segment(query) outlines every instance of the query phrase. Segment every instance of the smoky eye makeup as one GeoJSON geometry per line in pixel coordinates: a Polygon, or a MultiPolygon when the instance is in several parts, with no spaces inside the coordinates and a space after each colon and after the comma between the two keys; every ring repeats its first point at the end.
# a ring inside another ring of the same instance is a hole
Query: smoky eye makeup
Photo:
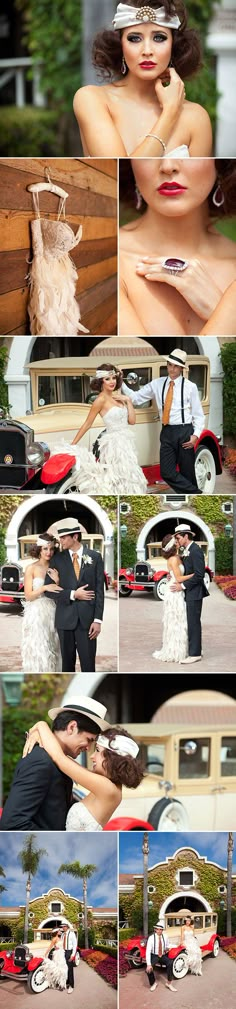
{"type": "MultiPolygon", "coordinates": [[[[127,37],[127,41],[131,42],[132,43],[138,43],[142,41],[144,37],[140,34],[134,33],[130,33],[127,37]]],[[[167,35],[162,33],[163,32],[155,32],[153,35],[153,41],[156,42],[163,42],[167,41],[168,36],[167,35]]]]}

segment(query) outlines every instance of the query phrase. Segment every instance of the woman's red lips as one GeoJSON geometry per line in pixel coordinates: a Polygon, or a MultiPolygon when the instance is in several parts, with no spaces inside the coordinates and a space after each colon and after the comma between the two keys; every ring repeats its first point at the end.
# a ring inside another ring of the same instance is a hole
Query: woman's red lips
{"type": "Polygon", "coordinates": [[[154,68],[156,65],[156,63],[151,61],[143,61],[144,62],[140,63],[140,66],[147,69],[152,68],[154,68]]]}
{"type": "Polygon", "coordinates": [[[172,194],[185,192],[187,187],[185,187],[181,185],[176,182],[163,182],[159,188],[158,186],[158,191],[159,193],[171,195],[172,194]]]}

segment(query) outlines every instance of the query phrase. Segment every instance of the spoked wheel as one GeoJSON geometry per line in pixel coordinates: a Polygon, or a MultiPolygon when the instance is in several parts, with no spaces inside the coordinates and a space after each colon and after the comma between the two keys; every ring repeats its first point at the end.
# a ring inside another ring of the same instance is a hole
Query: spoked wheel
{"type": "Polygon", "coordinates": [[[43,965],[39,965],[34,971],[32,971],[29,975],[27,982],[28,987],[33,993],[38,994],[44,991],[49,987],[48,982],[44,974],[43,965]]]}
{"type": "Polygon", "coordinates": [[[124,596],[130,596],[132,592],[132,589],[130,589],[125,579],[123,577],[119,582],[119,595],[124,596]]]}
{"type": "Polygon", "coordinates": [[[212,957],[215,958],[219,955],[220,945],[219,940],[217,939],[215,939],[212,951],[212,957]]]}
{"type": "Polygon", "coordinates": [[[187,814],[182,804],[177,800],[173,799],[163,798],[156,803],[149,814],[148,821],[156,830],[165,832],[178,831],[189,829],[189,824],[187,814]]]}
{"type": "Polygon", "coordinates": [[[164,601],[164,598],[167,586],[167,578],[165,575],[164,577],[154,583],[154,587],[153,591],[155,600],[164,601]]]}
{"type": "Polygon", "coordinates": [[[199,490],[201,490],[203,494],[212,494],[214,491],[216,476],[216,468],[213,456],[210,450],[204,445],[201,446],[197,449],[195,457],[195,474],[199,490]]]}
{"type": "Polygon", "coordinates": [[[130,958],[130,962],[131,962],[133,967],[137,969],[137,968],[141,967],[143,963],[139,949],[137,948],[132,951],[132,954],[130,958]]]}
{"type": "Polygon", "coordinates": [[[188,972],[188,963],[187,954],[184,950],[183,952],[179,953],[173,961],[173,977],[176,979],[181,979],[185,977],[188,972]]]}

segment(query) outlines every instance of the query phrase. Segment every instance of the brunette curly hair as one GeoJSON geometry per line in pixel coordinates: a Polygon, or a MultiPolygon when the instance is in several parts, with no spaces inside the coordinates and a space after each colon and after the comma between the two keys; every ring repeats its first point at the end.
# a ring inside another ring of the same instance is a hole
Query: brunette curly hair
{"type": "MultiPolygon", "coordinates": [[[[42,550],[42,546],[35,543],[31,548],[29,552],[31,557],[35,559],[39,559],[42,550]]],[[[40,534],[45,541],[47,541],[47,544],[53,546],[55,550],[56,549],[58,545],[54,536],[45,532],[47,533],[44,533],[40,534]]]]}
{"type": "MultiPolygon", "coordinates": [[[[116,377],[116,387],[115,385],[116,390],[120,389],[123,381],[123,375],[122,371],[115,367],[113,364],[106,363],[100,365],[98,370],[110,372],[114,372],[116,377]]],[[[92,391],[101,392],[103,384],[103,378],[95,378],[90,382],[90,387],[92,391]]]]}
{"type": "MultiPolygon", "coordinates": [[[[209,217],[216,219],[234,216],[236,213],[236,159],[224,159],[216,158],[215,163],[217,174],[217,180],[208,196],[209,217]],[[224,203],[219,207],[214,206],[212,198],[218,183],[221,187],[224,197],[224,203]]],[[[119,159],[119,187],[120,201],[124,206],[135,209],[135,179],[130,159],[119,159]]],[[[144,199],[138,215],[145,212],[147,205],[144,199]]]]}
{"type": "MultiPolygon", "coordinates": [[[[140,783],[145,773],[140,760],[131,756],[120,756],[116,753],[104,748],[104,755],[102,765],[108,777],[116,786],[125,785],[129,788],[136,788],[140,783]]],[[[122,727],[116,726],[108,729],[102,734],[111,740],[115,739],[116,735],[120,734],[129,738],[134,738],[122,727]]]]}
{"type": "MultiPolygon", "coordinates": [[[[178,14],[181,22],[179,29],[173,29],[172,62],[177,72],[182,79],[187,79],[197,72],[202,67],[202,56],[199,36],[196,30],[187,28],[187,12],[183,0],[162,0],[162,5],[165,9],[166,15],[178,14]]],[[[122,47],[122,31],[104,30],[97,34],[94,40],[92,50],[92,60],[95,67],[99,69],[103,77],[110,79],[114,76],[120,75],[123,52],[122,47]]],[[[138,0],[133,0],[131,5],[140,9],[145,5],[138,0]]],[[[151,5],[153,9],[159,8],[161,0],[152,0],[151,5]]],[[[128,4],[130,0],[122,0],[128,4]]]]}
{"type": "Polygon", "coordinates": [[[174,534],[170,533],[165,536],[162,541],[162,556],[164,556],[168,560],[171,556],[175,556],[177,552],[177,545],[171,547],[169,551],[164,550],[164,547],[166,547],[168,543],[172,540],[174,534]]]}

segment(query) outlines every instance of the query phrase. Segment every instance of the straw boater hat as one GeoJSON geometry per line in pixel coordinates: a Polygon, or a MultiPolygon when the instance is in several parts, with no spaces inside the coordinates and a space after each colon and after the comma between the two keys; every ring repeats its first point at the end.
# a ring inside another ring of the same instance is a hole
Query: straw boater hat
{"type": "Polygon", "coordinates": [[[107,712],[106,707],[92,698],[80,695],[72,695],[69,701],[60,707],[50,709],[48,712],[50,718],[54,720],[60,712],[74,712],[88,718],[90,722],[94,722],[95,731],[98,728],[103,731],[111,727],[109,723],[104,720],[107,712]]]}
{"type": "Polygon", "coordinates": [[[168,355],[163,355],[164,359],[168,362],[172,364],[174,364],[184,369],[188,370],[187,359],[187,353],[181,349],[177,348],[176,348],[168,355]]]}
{"type": "Polygon", "coordinates": [[[153,926],[155,930],[155,928],[160,928],[164,929],[165,926],[163,921],[159,920],[158,920],[156,924],[153,926]]]}
{"type": "Polygon", "coordinates": [[[176,534],[180,533],[182,535],[186,534],[190,532],[193,535],[191,536],[195,536],[195,534],[191,528],[189,524],[185,523],[181,523],[183,524],[180,524],[175,528],[174,533],[176,534]]]}
{"type": "Polygon", "coordinates": [[[56,523],[58,536],[67,535],[72,535],[73,533],[80,532],[81,528],[80,524],[76,518],[68,517],[60,520],[56,523]]]}

